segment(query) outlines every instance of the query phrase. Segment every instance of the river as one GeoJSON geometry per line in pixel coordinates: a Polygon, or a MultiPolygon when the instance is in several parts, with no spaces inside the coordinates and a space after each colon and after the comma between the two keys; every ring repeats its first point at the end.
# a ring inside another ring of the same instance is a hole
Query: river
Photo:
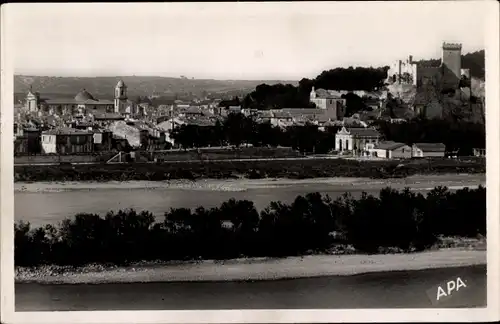
{"type": "Polygon", "coordinates": [[[170,282],[99,284],[52,284],[18,283],[15,287],[15,303],[16,311],[82,311],[105,310],[164,310],[251,309],[333,309],[366,308],[413,308],[486,307],[486,265],[477,265],[467,267],[404,271],[381,272],[348,276],[331,276],[295,279],[262,281],[206,282],[170,282]],[[466,283],[465,287],[436,302],[436,288],[451,280],[457,280],[458,276],[466,283]]]}
{"type": "Polygon", "coordinates": [[[409,187],[413,190],[424,193],[439,185],[446,186],[453,190],[465,187],[475,187],[486,184],[485,174],[472,175],[462,174],[453,175],[415,176],[404,179],[376,180],[357,178],[325,178],[298,180],[277,179],[248,180],[214,180],[159,182],[136,181],[132,182],[82,183],[15,183],[15,220],[29,221],[34,227],[50,223],[53,224],[82,212],[104,215],[107,211],[132,208],[151,211],[160,221],[163,214],[171,208],[178,208],[214,207],[231,198],[252,200],[258,210],[265,208],[272,201],[292,202],[296,196],[314,192],[319,192],[335,198],[348,191],[354,196],[359,196],[363,191],[376,195],[381,188],[388,186],[398,189],[409,187]]]}

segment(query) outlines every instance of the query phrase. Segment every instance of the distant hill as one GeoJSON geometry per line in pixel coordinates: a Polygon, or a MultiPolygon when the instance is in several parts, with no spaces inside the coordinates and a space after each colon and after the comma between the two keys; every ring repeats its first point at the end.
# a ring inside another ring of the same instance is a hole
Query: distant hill
{"type": "MultiPolygon", "coordinates": [[[[462,68],[466,69],[470,69],[471,76],[478,79],[483,80],[485,79],[485,51],[483,50],[470,53],[461,56],[462,60],[462,68]]],[[[423,60],[416,62],[430,66],[439,66],[441,63],[441,59],[431,59],[427,60],[423,60]]]]}
{"type": "Polygon", "coordinates": [[[298,84],[298,81],[262,80],[223,80],[195,79],[164,77],[134,76],[112,77],[58,77],[14,75],[14,92],[18,94],[27,92],[31,84],[33,89],[47,96],[56,97],[62,97],[73,96],[84,88],[98,98],[109,99],[113,97],[114,88],[119,79],[122,79],[128,87],[128,91],[129,97],[154,95],[165,96],[177,94],[184,94],[197,96],[201,96],[210,93],[227,93],[233,95],[242,94],[250,92],[258,85],[264,83],[270,84],[285,83],[298,84]]]}

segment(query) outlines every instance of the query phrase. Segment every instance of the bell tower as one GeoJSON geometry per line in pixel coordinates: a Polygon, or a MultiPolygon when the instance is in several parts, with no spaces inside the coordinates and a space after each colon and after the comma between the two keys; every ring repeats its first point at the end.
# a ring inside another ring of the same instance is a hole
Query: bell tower
{"type": "Polygon", "coordinates": [[[128,99],[127,94],[127,87],[123,81],[121,80],[120,79],[115,88],[114,103],[114,111],[115,113],[119,113],[124,111],[127,99],[128,99]]]}
{"type": "Polygon", "coordinates": [[[26,110],[29,112],[37,112],[38,110],[38,97],[36,93],[33,93],[32,87],[31,85],[28,93],[26,97],[26,110]]]}
{"type": "Polygon", "coordinates": [[[316,99],[316,94],[315,87],[313,86],[311,91],[310,94],[310,99],[316,99]]]}

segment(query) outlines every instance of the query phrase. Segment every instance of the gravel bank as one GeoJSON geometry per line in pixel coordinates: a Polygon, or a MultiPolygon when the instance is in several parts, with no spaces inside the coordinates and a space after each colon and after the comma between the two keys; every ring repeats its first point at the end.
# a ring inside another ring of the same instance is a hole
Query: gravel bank
{"type": "Polygon", "coordinates": [[[16,268],[16,282],[34,282],[48,284],[85,284],[113,283],[152,282],[218,281],[259,280],[269,280],[325,276],[341,276],[375,272],[430,269],[448,267],[456,267],[486,264],[486,251],[455,249],[443,249],[436,251],[408,254],[362,255],[321,255],[275,259],[246,259],[221,262],[208,261],[146,266],[103,268],[89,268],[82,270],[65,271],[58,274],[41,270],[16,268]]]}
{"type": "Polygon", "coordinates": [[[419,189],[428,189],[438,185],[457,187],[451,189],[459,189],[466,186],[475,187],[486,184],[486,174],[444,174],[442,175],[425,175],[411,176],[404,179],[393,179],[377,180],[366,178],[333,177],[329,178],[297,179],[298,180],[280,178],[276,179],[238,179],[226,180],[206,179],[193,181],[185,180],[157,181],[135,181],[81,182],[35,182],[31,183],[25,182],[18,182],[14,184],[15,192],[56,192],[70,190],[84,190],[122,189],[126,190],[139,189],[153,190],[158,189],[179,189],[221,191],[245,191],[249,189],[264,188],[271,188],[285,186],[296,186],[300,185],[321,184],[336,187],[347,187],[351,189],[355,187],[361,187],[367,190],[381,188],[387,186],[402,187],[407,186],[419,189]]]}

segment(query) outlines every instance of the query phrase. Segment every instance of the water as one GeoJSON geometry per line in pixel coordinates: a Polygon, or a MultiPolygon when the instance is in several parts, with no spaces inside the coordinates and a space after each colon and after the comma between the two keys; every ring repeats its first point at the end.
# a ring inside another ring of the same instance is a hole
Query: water
{"type": "MultiPolygon", "coordinates": [[[[232,198],[252,200],[259,211],[268,206],[270,201],[281,201],[289,204],[299,195],[315,192],[326,194],[335,199],[347,191],[358,197],[363,191],[373,194],[378,194],[379,190],[389,184],[387,182],[362,179],[339,179],[310,179],[301,181],[283,180],[274,181],[268,180],[209,181],[194,183],[178,183],[174,184],[138,182],[95,184],[83,184],[79,183],[67,184],[56,183],[40,184],[30,184],[16,183],[15,202],[15,220],[29,221],[34,227],[50,223],[56,223],[66,218],[82,212],[104,215],[107,211],[132,208],[151,211],[161,222],[164,213],[170,209],[179,207],[194,208],[201,206],[206,208],[215,207],[232,198]]],[[[424,193],[437,185],[458,186],[458,187],[484,185],[485,175],[453,175],[449,176],[415,177],[404,180],[391,180],[391,186],[396,189],[402,189],[407,186],[424,193]]]]}
{"type": "Polygon", "coordinates": [[[349,276],[337,276],[253,282],[246,281],[226,282],[197,282],[102,284],[54,285],[28,283],[15,285],[15,303],[16,311],[81,311],[104,310],[169,310],[184,309],[188,310],[227,309],[300,309],[385,308],[486,307],[486,265],[465,267],[409,271],[384,272],[349,276]],[[449,280],[456,280],[457,276],[467,282],[467,287],[462,288],[437,304],[432,303],[428,291],[449,280]]]}

